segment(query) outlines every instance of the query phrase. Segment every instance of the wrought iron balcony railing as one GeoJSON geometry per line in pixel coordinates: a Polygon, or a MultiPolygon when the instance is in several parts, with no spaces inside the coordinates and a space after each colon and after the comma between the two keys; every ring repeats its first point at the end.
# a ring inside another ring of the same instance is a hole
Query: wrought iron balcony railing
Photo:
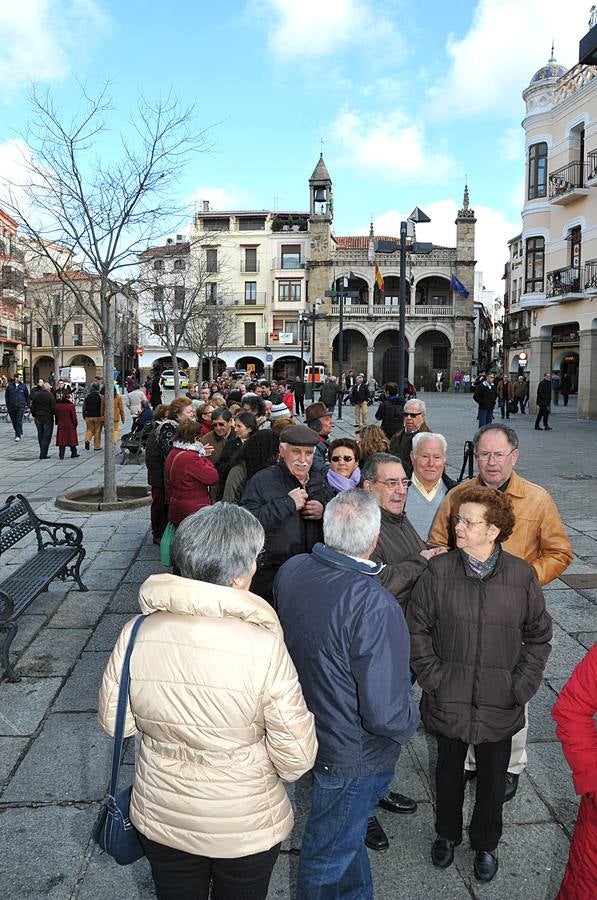
{"type": "Polygon", "coordinates": [[[587,291],[597,291],[597,260],[588,260],[585,265],[584,270],[584,289],[587,291]]]}
{"type": "Polygon", "coordinates": [[[547,273],[546,286],[546,297],[555,297],[581,293],[581,282],[580,271],[577,267],[568,266],[547,273]]]}
{"type": "Polygon", "coordinates": [[[553,172],[549,176],[549,199],[553,200],[575,192],[585,187],[585,164],[580,161],[573,161],[553,172]]]}

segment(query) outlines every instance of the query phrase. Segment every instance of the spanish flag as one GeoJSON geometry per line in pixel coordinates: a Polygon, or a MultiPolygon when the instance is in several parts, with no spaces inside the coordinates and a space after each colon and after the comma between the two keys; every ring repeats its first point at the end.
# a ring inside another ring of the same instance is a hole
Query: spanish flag
{"type": "Polygon", "coordinates": [[[376,263],[375,272],[375,281],[381,294],[385,293],[384,292],[384,281],[383,276],[379,267],[376,263]]]}

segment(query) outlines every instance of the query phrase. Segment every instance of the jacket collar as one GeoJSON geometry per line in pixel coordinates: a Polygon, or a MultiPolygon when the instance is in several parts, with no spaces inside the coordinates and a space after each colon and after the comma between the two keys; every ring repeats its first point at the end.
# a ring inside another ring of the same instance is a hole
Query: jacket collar
{"type": "Polygon", "coordinates": [[[145,614],[161,611],[177,614],[200,616],[208,618],[236,618],[263,627],[277,634],[282,635],[280,623],[272,607],[264,600],[246,590],[206,583],[166,573],[150,576],[139,588],[139,600],[141,612],[145,614]]]}
{"type": "MultiPolygon", "coordinates": [[[[527,482],[513,470],[507,485],[505,492],[506,494],[522,498],[526,496],[526,486],[527,482]]],[[[476,483],[482,485],[483,483],[478,474],[476,478],[476,483]]]]}
{"type": "Polygon", "coordinates": [[[366,561],[362,561],[346,555],[327,547],[321,543],[316,543],[311,553],[321,562],[332,567],[339,568],[367,575],[377,575],[384,568],[383,564],[368,565],[366,561]]]}

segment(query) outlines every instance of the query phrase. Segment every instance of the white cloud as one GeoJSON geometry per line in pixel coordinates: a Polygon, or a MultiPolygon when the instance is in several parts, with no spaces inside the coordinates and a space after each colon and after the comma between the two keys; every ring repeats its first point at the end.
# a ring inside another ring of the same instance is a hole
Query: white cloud
{"type": "Polygon", "coordinates": [[[445,45],[450,64],[448,71],[442,74],[430,92],[433,112],[442,117],[455,114],[468,116],[479,113],[509,114],[522,107],[521,94],[536,70],[548,61],[552,39],[555,39],[555,55],[560,63],[570,67],[578,61],[578,44],[580,37],[588,31],[588,3],[584,0],[569,0],[565,5],[547,0],[479,0],[475,9],[470,30],[461,38],[450,34],[445,45]]]}
{"type": "Polygon", "coordinates": [[[0,206],[4,205],[10,215],[14,214],[7,208],[11,197],[19,205],[23,204],[25,199],[21,187],[24,184],[31,181],[31,175],[27,168],[32,159],[32,150],[22,139],[13,139],[0,144],[0,206]]]}
{"type": "Polygon", "coordinates": [[[214,186],[202,185],[197,188],[189,197],[187,201],[191,206],[196,206],[198,212],[200,210],[202,201],[208,201],[211,210],[229,210],[246,208],[249,203],[249,197],[247,191],[230,186],[214,186]]]}
{"type": "MultiPolygon", "coordinates": [[[[476,270],[482,272],[484,285],[501,297],[503,293],[502,277],[508,253],[507,241],[520,231],[520,223],[509,221],[502,212],[487,206],[472,203],[477,221],[475,240],[476,270]]],[[[456,229],[455,220],[460,206],[453,200],[447,199],[424,205],[424,210],[431,219],[431,223],[417,226],[417,239],[421,241],[432,241],[435,245],[448,246],[456,246],[456,229]]],[[[374,219],[374,230],[377,235],[399,235],[400,221],[411,212],[402,213],[396,210],[390,210],[374,219]]],[[[365,234],[368,229],[361,229],[365,234]]]]}
{"type": "Polygon", "coordinates": [[[432,146],[427,136],[424,123],[404,114],[401,110],[395,110],[387,114],[365,116],[356,110],[346,110],[339,115],[329,128],[339,149],[339,158],[334,161],[361,172],[366,171],[388,179],[399,180],[415,177],[424,177],[427,182],[441,181],[452,173],[454,164],[450,153],[440,145],[432,146]]]}
{"type": "Polygon", "coordinates": [[[0,4],[0,32],[2,39],[0,46],[0,99],[7,100],[29,81],[52,81],[64,78],[72,67],[71,62],[72,57],[80,58],[83,49],[103,31],[107,24],[107,17],[95,0],[24,0],[14,3],[6,1],[0,4]]]}
{"type": "Polygon", "coordinates": [[[386,45],[390,42],[395,53],[401,48],[397,46],[398,36],[392,21],[384,14],[383,5],[377,0],[375,6],[366,0],[292,0],[251,0],[248,9],[253,16],[270,21],[268,44],[270,49],[278,59],[299,58],[321,58],[338,55],[340,49],[352,44],[370,44],[382,38],[386,45]]]}

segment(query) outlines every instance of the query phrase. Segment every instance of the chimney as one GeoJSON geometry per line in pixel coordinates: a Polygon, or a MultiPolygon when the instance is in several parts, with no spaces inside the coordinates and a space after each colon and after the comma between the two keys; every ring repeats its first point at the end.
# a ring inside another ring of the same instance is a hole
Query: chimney
{"type": "Polygon", "coordinates": [[[209,200],[203,200],[202,203],[202,211],[205,213],[210,211],[209,200]]]}
{"type": "Polygon", "coordinates": [[[181,234],[177,234],[176,237],[176,242],[179,243],[184,241],[184,236],[181,234]]]}

